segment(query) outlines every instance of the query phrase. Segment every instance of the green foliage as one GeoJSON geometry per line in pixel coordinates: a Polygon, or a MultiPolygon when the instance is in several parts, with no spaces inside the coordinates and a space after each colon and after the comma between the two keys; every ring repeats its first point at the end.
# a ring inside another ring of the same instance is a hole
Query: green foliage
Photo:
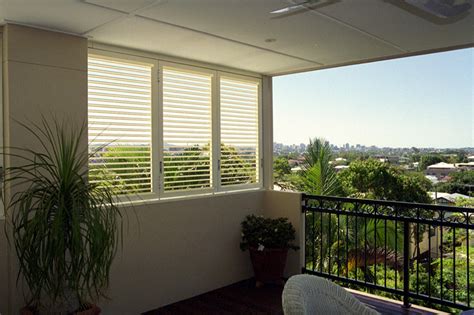
{"type": "Polygon", "coordinates": [[[319,163],[324,164],[328,164],[332,160],[333,154],[329,142],[322,138],[315,138],[311,140],[304,155],[306,166],[312,166],[319,163]]]}
{"type": "MultiPolygon", "coordinates": [[[[313,267],[312,256],[316,258],[314,265],[315,269],[329,272],[339,260],[341,272],[346,272],[346,265],[351,273],[357,266],[361,267],[363,265],[371,266],[378,263],[377,258],[379,259],[387,255],[387,264],[394,266],[397,264],[394,255],[396,250],[400,255],[403,245],[403,239],[401,229],[396,230],[394,221],[391,221],[357,218],[350,216],[340,216],[339,222],[336,215],[325,213],[313,213],[311,212],[306,214],[305,221],[307,222],[306,226],[305,235],[307,235],[306,250],[306,255],[309,260],[308,263],[313,267]],[[360,258],[367,256],[367,260],[360,258]],[[367,231],[367,239],[365,236],[365,231],[367,231]],[[364,245],[367,240],[367,247],[364,245]],[[313,225],[316,229],[312,229],[313,225]],[[398,237],[394,236],[398,233],[398,237]]],[[[331,203],[326,203],[326,207],[332,207],[331,203]]]]}
{"type": "Polygon", "coordinates": [[[456,155],[456,159],[455,163],[463,163],[468,162],[468,155],[466,151],[460,150],[455,153],[456,155]]]}
{"type": "MultiPolygon", "coordinates": [[[[94,149],[93,158],[91,165],[90,180],[100,181],[100,185],[115,189],[117,194],[125,194],[151,192],[151,160],[149,147],[131,146],[120,146],[112,144],[104,147],[94,149]],[[113,159],[114,165],[102,164],[103,160],[110,160],[113,159]]],[[[209,187],[211,170],[210,163],[210,145],[196,146],[185,148],[182,152],[166,151],[163,154],[164,170],[165,174],[164,187],[166,191],[193,189],[209,187]],[[186,176],[187,182],[183,184],[182,177],[186,176]]],[[[236,181],[240,184],[252,183],[256,181],[255,162],[251,161],[252,157],[249,153],[249,159],[245,159],[245,154],[238,151],[235,147],[221,144],[221,185],[232,184],[236,181]]]]}
{"type": "Polygon", "coordinates": [[[44,117],[40,125],[32,123],[26,124],[20,123],[37,141],[42,149],[36,150],[25,148],[8,148],[10,157],[15,160],[15,165],[5,169],[6,181],[14,191],[7,202],[7,213],[11,219],[13,242],[19,262],[19,270],[18,281],[23,276],[30,290],[27,304],[38,309],[43,307],[49,310],[65,303],[81,304],[104,296],[104,290],[108,287],[110,267],[117,250],[122,230],[120,210],[116,204],[114,191],[89,182],[87,173],[88,155],[86,148],[81,149],[81,142],[86,135],[86,127],[76,128],[68,123],[48,122],[44,117]]]}
{"type": "Polygon", "coordinates": [[[89,164],[89,180],[94,181],[100,181],[100,185],[109,187],[110,189],[114,189],[116,194],[130,194],[151,191],[151,173],[150,164],[151,160],[149,147],[137,146],[122,146],[111,144],[104,147],[91,148],[91,155],[93,158],[89,164]],[[101,164],[105,160],[111,160],[115,163],[113,165],[101,164]]]}
{"type": "Polygon", "coordinates": [[[241,250],[246,250],[250,248],[258,248],[261,244],[264,248],[279,249],[283,249],[288,248],[295,249],[299,248],[291,243],[295,240],[295,230],[294,228],[287,218],[276,218],[278,219],[265,218],[261,216],[248,215],[241,224],[242,232],[242,239],[240,245],[241,250]]]}
{"type": "Polygon", "coordinates": [[[452,193],[458,193],[467,195],[474,194],[474,170],[470,170],[468,171],[464,171],[451,173],[449,181],[445,183],[440,183],[438,186],[438,191],[452,193]]]}
{"type": "Polygon", "coordinates": [[[225,186],[226,185],[238,183],[239,184],[244,184],[255,183],[257,179],[255,158],[253,150],[247,153],[248,158],[245,158],[245,154],[241,152],[235,147],[221,143],[221,185],[225,186]]]}
{"type": "Polygon", "coordinates": [[[293,191],[302,191],[304,190],[303,179],[301,175],[301,170],[300,172],[294,173],[293,173],[286,175],[282,178],[280,180],[276,181],[276,184],[284,190],[293,191]]]}
{"type": "Polygon", "coordinates": [[[364,152],[352,151],[346,151],[348,152],[344,152],[340,153],[338,157],[341,157],[346,159],[348,163],[350,163],[357,160],[365,160],[369,159],[369,154],[364,152]]]}
{"type": "Polygon", "coordinates": [[[275,181],[279,181],[285,178],[285,176],[290,174],[291,172],[291,166],[289,165],[288,158],[284,156],[280,156],[275,159],[273,163],[274,175],[275,181]]]}
{"type": "Polygon", "coordinates": [[[165,152],[163,157],[165,177],[164,182],[164,189],[167,191],[187,189],[192,189],[208,187],[210,183],[209,179],[211,171],[210,168],[210,159],[209,144],[203,147],[197,146],[186,148],[182,153],[165,152]],[[189,183],[186,187],[186,183],[181,183],[182,179],[182,176],[185,176],[189,183]]]}
{"type": "Polygon", "coordinates": [[[469,284],[470,292],[470,300],[474,300],[474,283],[472,281],[474,274],[474,246],[470,246],[469,251],[469,255],[470,283],[467,282],[467,251],[466,246],[460,246],[456,248],[456,259],[448,257],[443,257],[443,269],[441,269],[441,259],[439,258],[433,261],[434,276],[431,281],[438,284],[442,283],[442,293],[440,285],[433,286],[432,293],[435,296],[446,299],[453,299],[455,290],[456,301],[466,303],[467,301],[467,287],[469,284]]]}
{"type": "Polygon", "coordinates": [[[305,192],[316,195],[338,195],[340,191],[339,183],[335,172],[331,165],[324,165],[321,163],[317,163],[304,171],[301,178],[305,192]]]}
{"type": "Polygon", "coordinates": [[[424,155],[421,155],[419,161],[419,169],[422,171],[426,170],[426,169],[428,166],[442,162],[446,162],[446,158],[443,157],[443,156],[436,154],[428,154],[424,155]]]}
{"type": "Polygon", "coordinates": [[[364,161],[355,161],[349,165],[349,168],[339,173],[338,176],[346,195],[359,198],[413,202],[424,203],[430,203],[431,200],[427,193],[427,188],[430,184],[425,178],[417,175],[404,174],[401,170],[386,163],[371,159],[364,161]]]}
{"type": "Polygon", "coordinates": [[[298,154],[295,152],[291,152],[289,153],[288,154],[288,159],[296,159],[298,158],[298,154]]]}
{"type": "Polygon", "coordinates": [[[455,205],[459,207],[474,208],[474,198],[457,198],[455,202],[455,205]]]}
{"type": "Polygon", "coordinates": [[[398,201],[402,201],[424,203],[431,203],[432,201],[428,194],[432,187],[432,183],[422,174],[418,173],[403,173],[399,176],[401,183],[401,189],[397,197],[396,197],[398,201]]]}
{"type": "Polygon", "coordinates": [[[332,150],[328,142],[321,138],[316,138],[312,140],[311,139],[304,157],[305,157],[305,164],[301,176],[302,190],[307,193],[318,195],[336,195],[340,193],[340,185],[334,169],[330,163],[333,157],[332,150]]]}

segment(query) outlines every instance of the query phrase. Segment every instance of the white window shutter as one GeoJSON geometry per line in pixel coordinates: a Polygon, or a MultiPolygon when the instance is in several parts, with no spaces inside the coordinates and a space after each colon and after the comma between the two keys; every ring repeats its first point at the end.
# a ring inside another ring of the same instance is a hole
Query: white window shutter
{"type": "Polygon", "coordinates": [[[127,60],[119,60],[96,56],[89,56],[88,65],[88,125],[90,158],[89,159],[89,182],[115,187],[120,194],[143,193],[152,192],[152,188],[151,149],[151,102],[152,86],[151,77],[152,65],[131,62],[127,60]]]}
{"type": "Polygon", "coordinates": [[[259,105],[260,107],[259,94],[259,82],[242,80],[229,77],[221,76],[220,81],[220,133],[221,147],[220,158],[221,162],[220,173],[220,184],[223,188],[227,187],[242,186],[253,186],[260,183],[260,158],[259,154],[260,140],[259,105]]]}
{"type": "Polygon", "coordinates": [[[211,73],[190,70],[186,68],[164,66],[162,70],[163,144],[163,193],[184,193],[201,192],[212,188],[212,170],[211,166],[212,156],[212,85],[213,77],[211,73]]]}

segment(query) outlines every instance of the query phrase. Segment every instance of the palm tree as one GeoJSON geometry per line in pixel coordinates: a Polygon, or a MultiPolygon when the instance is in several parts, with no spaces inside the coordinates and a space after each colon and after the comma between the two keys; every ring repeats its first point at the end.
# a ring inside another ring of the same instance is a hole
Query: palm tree
{"type": "Polygon", "coordinates": [[[322,138],[315,138],[309,142],[307,151],[304,155],[305,161],[301,177],[303,184],[303,190],[308,193],[318,195],[336,195],[340,193],[340,187],[335,170],[330,163],[333,156],[329,142],[322,138]]]}
{"type": "MultiPolygon", "coordinates": [[[[397,232],[393,222],[384,223],[380,220],[376,221],[372,219],[355,221],[353,217],[343,216],[338,220],[335,214],[307,213],[306,222],[311,222],[306,232],[310,241],[307,245],[308,256],[320,257],[312,267],[326,271],[339,267],[342,270],[352,271],[355,267],[363,269],[366,277],[372,278],[369,267],[380,263],[387,257],[387,264],[397,269],[399,256],[394,253],[401,250],[401,244],[394,245],[400,243],[401,237],[396,241],[394,236],[397,232]],[[364,235],[366,231],[369,236],[377,235],[367,239],[364,235]],[[311,228],[313,223],[318,229],[311,228]],[[382,243],[386,238],[387,244],[382,243]]],[[[330,162],[334,158],[329,142],[322,138],[314,138],[309,144],[305,156],[305,161],[301,175],[302,190],[309,194],[320,195],[341,195],[342,191],[340,183],[335,170],[330,162]]]]}

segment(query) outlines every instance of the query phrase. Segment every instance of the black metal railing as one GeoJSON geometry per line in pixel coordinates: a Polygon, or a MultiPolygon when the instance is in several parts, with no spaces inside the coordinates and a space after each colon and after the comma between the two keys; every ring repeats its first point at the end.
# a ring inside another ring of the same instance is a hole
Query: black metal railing
{"type": "Polygon", "coordinates": [[[305,217],[305,265],[302,272],[325,277],[356,288],[363,288],[387,295],[402,298],[404,307],[410,307],[410,301],[423,301],[429,305],[434,304],[465,310],[474,307],[474,289],[474,209],[424,204],[319,196],[303,195],[302,210],[305,217]]]}

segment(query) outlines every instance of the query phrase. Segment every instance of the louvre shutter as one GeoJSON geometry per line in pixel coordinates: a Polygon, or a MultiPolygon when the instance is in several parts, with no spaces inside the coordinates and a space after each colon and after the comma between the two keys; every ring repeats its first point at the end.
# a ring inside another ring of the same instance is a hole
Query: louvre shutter
{"type": "Polygon", "coordinates": [[[200,191],[212,188],[211,171],[211,150],[212,128],[211,110],[212,100],[212,73],[194,71],[182,68],[165,66],[162,71],[163,115],[163,174],[164,192],[200,191]]]}
{"type": "Polygon", "coordinates": [[[152,191],[151,151],[151,74],[152,66],[121,60],[110,59],[97,56],[89,56],[88,65],[88,125],[90,158],[89,159],[89,182],[115,187],[120,194],[145,193],[152,191]]]}
{"type": "Polygon", "coordinates": [[[260,140],[259,126],[259,83],[255,81],[245,81],[224,77],[220,77],[220,110],[221,170],[221,186],[246,185],[256,184],[260,182],[259,144],[260,140]]]}

